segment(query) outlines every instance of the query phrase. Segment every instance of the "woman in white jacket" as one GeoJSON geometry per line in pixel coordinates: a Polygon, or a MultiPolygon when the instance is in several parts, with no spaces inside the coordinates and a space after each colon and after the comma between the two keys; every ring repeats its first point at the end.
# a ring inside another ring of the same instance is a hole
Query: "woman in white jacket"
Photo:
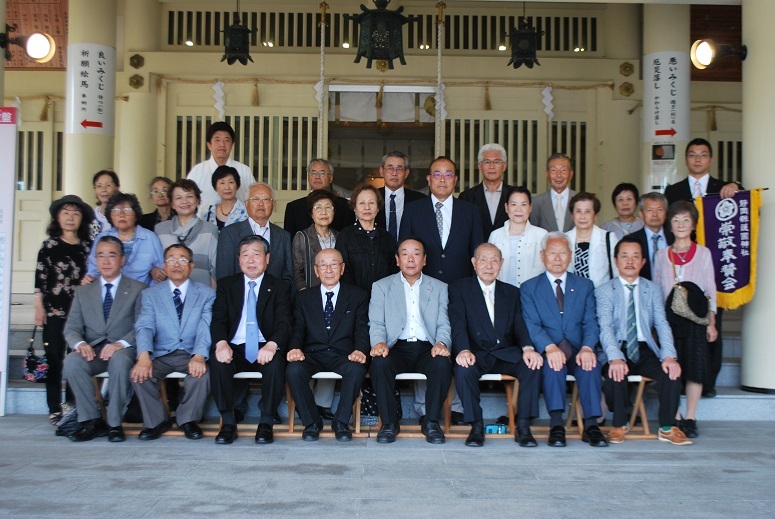
{"type": "Polygon", "coordinates": [[[606,231],[595,225],[596,218],[601,208],[601,203],[593,193],[579,192],[571,198],[568,204],[574,221],[575,227],[566,234],[569,239],[573,256],[568,270],[580,276],[591,280],[596,288],[619,275],[613,260],[614,248],[618,240],[614,233],[606,231]]]}
{"type": "Polygon", "coordinates": [[[545,269],[540,257],[540,244],[542,237],[548,232],[542,228],[530,224],[528,220],[532,209],[531,196],[529,191],[523,187],[512,187],[509,191],[505,207],[509,220],[505,222],[504,226],[492,232],[488,241],[498,247],[501,251],[504,261],[503,265],[498,277],[499,280],[519,287],[525,281],[543,272],[545,269]]]}

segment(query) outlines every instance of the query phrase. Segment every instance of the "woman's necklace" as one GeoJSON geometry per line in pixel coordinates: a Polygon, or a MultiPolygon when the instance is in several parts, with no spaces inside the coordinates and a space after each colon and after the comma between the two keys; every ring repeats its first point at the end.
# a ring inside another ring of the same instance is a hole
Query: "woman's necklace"
{"type": "Polygon", "coordinates": [[[230,215],[234,208],[234,206],[237,204],[232,204],[231,209],[227,212],[226,213],[223,209],[223,202],[218,206],[222,216],[227,217],[230,215]]]}
{"type": "Polygon", "coordinates": [[[690,248],[683,251],[679,251],[674,247],[673,246],[673,251],[675,256],[680,260],[681,264],[686,264],[687,260],[687,255],[690,249],[690,248]]]}

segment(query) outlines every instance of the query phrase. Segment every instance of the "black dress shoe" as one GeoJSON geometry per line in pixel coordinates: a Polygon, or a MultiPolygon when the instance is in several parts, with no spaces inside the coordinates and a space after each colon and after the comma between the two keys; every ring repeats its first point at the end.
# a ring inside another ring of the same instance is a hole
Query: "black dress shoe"
{"type": "Polygon", "coordinates": [[[713,398],[717,396],[717,392],[715,388],[709,388],[707,389],[702,391],[702,395],[700,395],[704,398],[713,398]]]}
{"type": "Polygon", "coordinates": [[[400,431],[400,427],[398,423],[384,423],[381,427],[377,435],[377,442],[385,444],[386,443],[391,443],[395,442],[396,438],[400,431]]]}
{"type": "Polygon", "coordinates": [[[515,436],[515,440],[520,447],[537,447],[537,442],[532,434],[529,426],[525,426],[523,427],[518,427],[515,436]]]}
{"type": "Polygon", "coordinates": [[[465,441],[465,446],[478,447],[482,447],[485,441],[484,428],[482,421],[478,421],[472,423],[471,431],[465,441]]]}
{"type": "Polygon", "coordinates": [[[334,415],[331,409],[326,407],[317,406],[317,410],[320,417],[322,419],[326,421],[333,421],[334,419],[334,415]]]}
{"type": "Polygon", "coordinates": [[[352,438],[352,434],[348,425],[338,420],[334,419],[332,422],[331,427],[335,435],[336,440],[340,442],[349,442],[352,438]]]}
{"type": "Polygon", "coordinates": [[[698,438],[698,433],[697,424],[695,419],[683,419],[680,423],[679,428],[683,431],[687,438],[698,438]]]}
{"type": "Polygon", "coordinates": [[[273,443],[273,425],[271,424],[260,423],[257,428],[255,436],[255,444],[269,444],[273,443]]]}
{"type": "Polygon", "coordinates": [[[234,440],[238,438],[237,425],[235,424],[223,424],[217,435],[215,439],[215,444],[232,444],[234,440]]]}
{"type": "Polygon", "coordinates": [[[424,424],[425,428],[424,434],[428,443],[437,444],[443,444],[445,441],[445,437],[437,421],[429,420],[425,420],[424,424]]]}
{"type": "Polygon", "coordinates": [[[582,441],[590,444],[590,446],[597,447],[606,447],[609,445],[607,440],[597,425],[593,425],[586,428],[582,436],[582,441]]]}
{"type": "Polygon", "coordinates": [[[244,421],[244,418],[245,414],[242,410],[236,409],[234,409],[234,414],[236,423],[238,424],[244,421]]]}
{"type": "Polygon", "coordinates": [[[319,439],[319,435],[323,428],[323,424],[321,419],[318,419],[317,421],[310,424],[305,427],[302,434],[302,441],[316,441],[319,439]]]}
{"type": "Polygon", "coordinates": [[[178,428],[183,431],[186,438],[192,440],[197,440],[203,438],[203,432],[202,430],[195,421],[179,424],[178,428]]]}
{"type": "Polygon", "coordinates": [[[171,426],[171,420],[164,420],[156,426],[152,428],[146,428],[142,430],[139,434],[138,438],[143,441],[148,441],[157,439],[165,432],[170,430],[171,426]]]}
{"type": "Polygon", "coordinates": [[[548,445],[552,447],[565,447],[566,445],[565,428],[562,426],[555,426],[551,428],[548,439],[548,445]]]}
{"type": "Polygon", "coordinates": [[[105,437],[108,433],[108,427],[104,420],[98,418],[98,419],[89,420],[81,423],[81,428],[74,434],[70,436],[70,440],[76,442],[82,442],[91,440],[98,437],[105,437]]]}
{"type": "Polygon", "coordinates": [[[451,425],[460,425],[464,423],[464,417],[463,413],[452,411],[451,414],[451,425]]]}
{"type": "Polygon", "coordinates": [[[108,432],[108,440],[111,442],[122,442],[126,440],[126,437],[122,426],[120,425],[116,427],[111,427],[108,432]]]}

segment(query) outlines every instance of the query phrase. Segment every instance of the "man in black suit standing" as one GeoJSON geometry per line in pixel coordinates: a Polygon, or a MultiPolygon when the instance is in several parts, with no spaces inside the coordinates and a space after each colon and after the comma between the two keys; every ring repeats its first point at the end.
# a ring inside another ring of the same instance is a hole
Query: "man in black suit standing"
{"type": "Polygon", "coordinates": [[[345,267],[341,254],[336,249],[324,249],[316,255],[314,269],[321,282],[319,289],[304,290],[298,293],[294,307],[294,325],[287,358],[286,378],[305,428],[302,435],[303,441],[317,441],[323,426],[309,382],[314,374],[320,371],[332,371],[342,376],[342,384],[338,406],[331,425],[337,441],[351,441],[352,435],[348,426],[353,406],[365,377],[367,353],[370,348],[368,322],[368,308],[369,294],[358,287],[339,283],[345,267]]]}
{"type": "Polygon", "coordinates": [[[537,443],[530,430],[530,420],[538,416],[538,403],[543,357],[535,350],[522,315],[519,289],[496,279],[503,263],[502,253],[494,244],[484,243],[477,248],[472,261],[476,276],[457,280],[449,286],[449,314],[452,331],[452,352],[455,357],[454,374],[455,383],[464,408],[464,420],[471,424],[471,431],[465,442],[467,446],[478,447],[484,445],[484,427],[480,398],[479,377],[486,373],[498,373],[516,376],[519,381],[518,419],[515,440],[521,447],[536,447],[537,443]]]}
{"type": "Polygon", "coordinates": [[[285,359],[283,353],[291,336],[291,286],[268,273],[267,266],[270,261],[270,245],[263,237],[250,235],[241,240],[238,249],[241,273],[218,279],[215,301],[213,305],[211,331],[213,347],[209,361],[212,393],[222,419],[222,426],[215,440],[217,444],[230,444],[238,437],[234,410],[235,372],[259,371],[262,375],[262,413],[255,437],[256,443],[265,444],[272,443],[274,415],[284,393],[285,359]]]}
{"type": "Polygon", "coordinates": [[[645,226],[630,235],[641,243],[645,256],[645,261],[639,275],[648,280],[652,280],[652,272],[651,268],[657,251],[673,244],[674,238],[670,230],[664,227],[668,207],[667,198],[659,192],[651,192],[641,196],[639,200],[639,212],[645,226]]]}
{"type": "Polygon", "coordinates": [[[479,208],[483,234],[483,239],[487,240],[493,230],[500,228],[508,219],[505,207],[510,186],[503,181],[504,174],[507,168],[507,156],[506,151],[500,144],[486,144],[478,151],[478,168],[484,179],[481,183],[464,191],[459,195],[459,199],[472,203],[479,208]]]}
{"type": "Polygon", "coordinates": [[[394,239],[398,242],[398,235],[405,207],[409,203],[425,198],[425,194],[405,188],[405,183],[410,173],[408,157],[403,152],[393,151],[383,156],[380,168],[380,173],[384,180],[385,186],[380,190],[384,201],[384,208],[380,210],[377,216],[377,223],[393,235],[394,239]]]}
{"type": "MultiPolygon", "coordinates": [[[[335,207],[334,217],[330,228],[339,231],[355,222],[354,212],[350,209],[347,199],[342,196],[332,188],[334,172],[334,166],[328,161],[321,158],[313,158],[307,166],[308,186],[312,192],[317,189],[329,190],[333,195],[333,200],[335,207]]],[[[313,222],[307,206],[307,196],[291,201],[286,206],[284,220],[284,230],[289,233],[292,240],[298,231],[305,231],[313,222]]]]}
{"type": "MultiPolygon", "coordinates": [[[[719,194],[722,199],[732,197],[744,187],[734,182],[727,183],[710,175],[713,151],[710,142],[701,138],[695,138],[687,144],[685,158],[689,174],[687,178],[669,186],[664,190],[669,205],[680,200],[691,202],[697,197],[712,194],[719,194]]],[[[722,365],[723,358],[722,349],[722,321],[723,309],[719,308],[716,315],[716,327],[718,334],[717,340],[709,344],[710,352],[712,385],[703,387],[703,397],[716,397],[715,382],[722,365]]]]}

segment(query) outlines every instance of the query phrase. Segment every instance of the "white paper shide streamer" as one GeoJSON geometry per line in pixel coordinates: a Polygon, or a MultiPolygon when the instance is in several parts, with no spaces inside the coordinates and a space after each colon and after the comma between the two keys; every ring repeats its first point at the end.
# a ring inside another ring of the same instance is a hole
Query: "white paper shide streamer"
{"type": "Polygon", "coordinates": [[[17,127],[21,127],[22,123],[22,113],[21,109],[22,105],[21,101],[19,97],[15,97],[14,99],[13,106],[16,110],[17,116],[17,127]]]}
{"type": "Polygon", "coordinates": [[[542,91],[542,102],[544,106],[544,112],[547,116],[547,120],[550,122],[554,119],[554,107],[553,100],[552,87],[547,85],[542,91]]]}
{"type": "Polygon", "coordinates": [[[215,102],[213,106],[218,113],[218,120],[223,121],[225,118],[225,95],[223,89],[225,83],[219,81],[214,84],[212,88],[214,92],[213,96],[212,96],[215,102]]]}

